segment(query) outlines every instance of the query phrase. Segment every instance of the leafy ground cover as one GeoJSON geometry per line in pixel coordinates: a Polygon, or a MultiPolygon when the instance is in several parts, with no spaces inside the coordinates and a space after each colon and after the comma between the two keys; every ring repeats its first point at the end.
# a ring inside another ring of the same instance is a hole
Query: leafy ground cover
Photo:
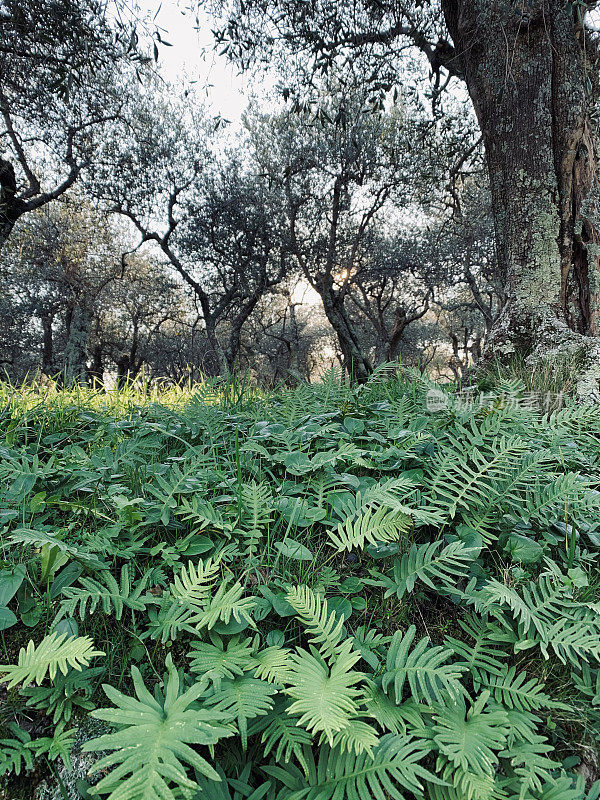
{"type": "Polygon", "coordinates": [[[0,467],[0,797],[130,800],[376,800],[598,799],[596,774],[600,716],[600,606],[597,556],[600,545],[600,407],[569,404],[551,413],[534,408],[519,381],[499,386],[473,407],[428,403],[431,384],[413,375],[374,379],[365,386],[350,388],[335,381],[262,395],[235,384],[159,394],[65,392],[45,395],[2,388],[0,467]]]}

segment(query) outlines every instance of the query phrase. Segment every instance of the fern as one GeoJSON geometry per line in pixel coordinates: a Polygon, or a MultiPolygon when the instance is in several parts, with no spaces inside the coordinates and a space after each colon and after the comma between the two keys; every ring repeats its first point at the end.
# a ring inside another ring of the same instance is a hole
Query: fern
{"type": "Polygon", "coordinates": [[[600,632],[600,615],[572,601],[570,591],[560,577],[552,573],[544,573],[536,581],[532,581],[522,589],[522,594],[494,579],[489,580],[484,588],[472,597],[476,607],[495,615],[501,621],[503,617],[502,607],[506,605],[519,625],[523,640],[539,645],[546,658],[550,646],[564,663],[567,659],[576,666],[582,658],[600,658],[600,642],[597,637],[600,632]]]}
{"type": "Polygon", "coordinates": [[[512,769],[518,780],[519,800],[524,800],[534,792],[543,792],[543,783],[552,781],[553,773],[560,767],[560,763],[547,756],[555,749],[543,737],[536,735],[532,741],[520,741],[500,753],[500,757],[508,760],[512,769]]]}
{"type": "Polygon", "coordinates": [[[376,681],[367,681],[364,703],[366,711],[366,715],[374,719],[383,731],[406,734],[409,729],[413,732],[419,731],[422,735],[425,731],[425,723],[423,715],[424,706],[411,700],[399,704],[381,689],[379,677],[376,681]]]}
{"type": "Polygon", "coordinates": [[[289,655],[290,651],[286,648],[280,648],[276,646],[272,646],[264,649],[257,653],[253,662],[255,676],[266,681],[279,684],[284,684],[288,677],[291,669],[289,659],[289,655]]]}
{"type": "Polygon", "coordinates": [[[290,763],[293,758],[297,760],[307,776],[309,771],[308,765],[304,754],[305,750],[312,742],[312,735],[298,724],[298,718],[288,713],[289,702],[278,702],[268,718],[268,724],[262,733],[261,741],[264,745],[264,756],[267,757],[272,751],[277,762],[290,763]]]}
{"type": "Polygon", "coordinates": [[[26,648],[20,650],[17,665],[0,665],[0,676],[4,676],[3,680],[8,682],[7,689],[20,684],[23,688],[32,683],[40,684],[48,676],[52,682],[59,670],[65,676],[70,668],[79,670],[88,665],[92,658],[105,655],[103,651],[95,650],[92,640],[88,637],[68,638],[66,633],[58,634],[54,632],[43,639],[37,647],[31,639],[26,648]]]}
{"type": "Polygon", "coordinates": [[[393,579],[377,573],[383,584],[387,589],[385,596],[388,597],[394,594],[401,600],[406,593],[412,592],[418,580],[432,589],[440,589],[435,580],[447,584],[466,574],[469,564],[473,561],[477,554],[476,550],[467,546],[461,541],[455,541],[443,547],[443,541],[439,540],[428,544],[420,545],[413,544],[409,552],[404,554],[401,559],[396,559],[393,568],[393,579]]]}
{"type": "Polygon", "coordinates": [[[226,583],[221,584],[214,595],[207,604],[203,611],[193,615],[189,619],[189,623],[199,628],[205,627],[209,629],[213,628],[218,622],[229,623],[232,618],[238,623],[244,621],[253,626],[255,626],[250,613],[254,610],[254,597],[243,598],[244,587],[238,582],[228,588],[226,583]]]}
{"type": "Polygon", "coordinates": [[[65,616],[72,617],[78,615],[80,619],[93,614],[100,604],[105,614],[113,614],[117,620],[121,619],[125,607],[132,610],[145,611],[147,604],[146,598],[141,596],[147,585],[147,576],[138,582],[132,593],[128,564],[123,564],[119,584],[108,570],[101,571],[98,578],[83,577],[78,580],[82,587],[70,587],[62,590],[65,598],[55,619],[55,624],[65,616]]]}
{"type": "MultiPolygon", "coordinates": [[[[370,800],[387,797],[391,800],[406,800],[408,792],[417,796],[423,796],[424,780],[436,784],[441,782],[420,763],[429,753],[432,745],[427,741],[388,734],[380,740],[371,757],[365,752],[358,755],[351,751],[342,753],[338,748],[331,748],[326,745],[320,750],[319,760],[316,765],[310,753],[305,752],[309,768],[308,779],[292,772],[284,781],[291,789],[285,796],[287,800],[370,800]]],[[[280,773],[279,769],[266,767],[264,771],[277,777],[280,773]]]]}
{"type": "Polygon", "coordinates": [[[492,440],[486,452],[481,449],[481,445],[474,442],[468,449],[468,456],[462,452],[447,451],[438,462],[438,467],[433,476],[430,486],[434,504],[443,509],[450,519],[454,518],[459,509],[470,509],[473,505],[484,504],[494,488],[495,482],[509,475],[529,448],[528,442],[520,436],[507,437],[500,435],[492,440]]]}
{"type": "Polygon", "coordinates": [[[74,709],[80,708],[88,711],[95,707],[91,699],[94,688],[91,681],[105,671],[103,667],[87,668],[80,671],[70,669],[66,675],[58,674],[54,678],[50,687],[42,686],[31,686],[20,691],[21,696],[28,698],[27,706],[37,709],[43,709],[48,716],[52,715],[54,725],[61,721],[68,722],[71,718],[74,709]]]}
{"type": "Polygon", "coordinates": [[[175,574],[173,583],[171,585],[171,594],[176,601],[187,609],[199,610],[204,608],[210,596],[211,589],[217,579],[220,566],[218,562],[210,559],[205,561],[199,560],[196,566],[190,561],[187,567],[183,566],[179,573],[175,574]]]}
{"type": "Polygon", "coordinates": [[[16,775],[20,775],[23,768],[28,769],[33,769],[33,755],[31,738],[29,734],[13,723],[10,727],[10,732],[14,735],[10,738],[0,738],[0,776],[4,776],[12,773],[16,775]]]}
{"type": "Polygon", "coordinates": [[[352,670],[360,655],[351,651],[351,641],[347,640],[340,648],[333,663],[329,667],[319,654],[312,654],[302,649],[290,657],[292,668],[287,680],[288,686],[286,693],[294,700],[288,712],[300,716],[298,724],[303,725],[310,731],[323,732],[331,744],[334,734],[346,727],[358,711],[358,704],[363,692],[355,686],[363,680],[363,674],[352,670]]]}
{"type": "Polygon", "coordinates": [[[446,642],[453,649],[454,653],[462,657],[462,662],[478,686],[482,679],[482,671],[486,676],[493,675],[501,675],[504,668],[504,660],[507,656],[506,651],[500,648],[493,638],[500,634],[500,629],[486,619],[479,619],[471,616],[467,619],[459,621],[459,625],[472,641],[464,642],[452,637],[447,637],[446,642]]]}
{"type": "MultiPolygon", "coordinates": [[[[379,738],[375,728],[363,720],[357,719],[352,719],[348,725],[333,736],[331,746],[335,748],[341,753],[349,752],[358,755],[365,753],[372,757],[373,751],[379,740],[379,738]]],[[[323,742],[324,738],[322,735],[321,739],[323,742]]]]}
{"type": "Polygon", "coordinates": [[[411,517],[404,513],[388,510],[385,506],[381,506],[375,510],[368,508],[355,519],[349,517],[345,523],[339,523],[336,532],[329,531],[329,538],[338,551],[351,550],[355,548],[361,548],[367,543],[398,541],[409,529],[412,523],[411,517]]]}
{"type": "Polygon", "coordinates": [[[131,669],[136,698],[125,695],[107,684],[104,691],[117,708],[96,709],[91,715],[119,727],[118,732],[103,735],[84,744],[84,752],[113,751],[92,765],[91,773],[101,773],[110,768],[114,768],[98,782],[92,790],[94,794],[108,795],[108,800],[176,800],[175,787],[184,791],[198,790],[198,784],[187,775],[186,765],[191,766],[201,774],[216,781],[220,781],[219,773],[190,745],[214,746],[220,739],[233,735],[233,729],[226,724],[226,717],[214,709],[206,710],[194,708],[195,703],[205,690],[206,683],[196,684],[182,694],[178,675],[169,655],[166,662],[167,670],[165,693],[154,696],[147,690],[137,667],[131,669]]]}
{"type": "Polygon", "coordinates": [[[218,692],[224,678],[232,680],[237,676],[241,676],[255,665],[255,661],[251,639],[245,639],[241,641],[236,637],[232,638],[225,644],[221,637],[214,635],[211,643],[195,642],[187,656],[192,660],[190,666],[192,671],[211,681],[218,692]]]}
{"type": "Polygon", "coordinates": [[[515,666],[509,668],[505,666],[500,675],[489,675],[483,679],[482,684],[491,694],[497,702],[509,709],[516,709],[520,711],[533,711],[542,708],[560,707],[569,708],[554,701],[543,691],[543,687],[533,678],[528,680],[525,672],[517,673],[515,666]]]}
{"type": "Polygon", "coordinates": [[[417,701],[423,701],[430,705],[444,701],[444,693],[455,701],[465,692],[460,682],[460,678],[465,668],[459,665],[445,663],[453,655],[451,650],[439,646],[431,647],[427,638],[420,639],[411,651],[416,632],[415,626],[411,626],[404,635],[400,632],[395,633],[388,651],[386,670],[382,677],[382,687],[385,692],[393,684],[396,703],[401,703],[405,683],[410,689],[412,698],[417,701]]]}
{"type": "Polygon", "coordinates": [[[440,753],[448,760],[452,774],[460,782],[465,774],[471,774],[485,778],[493,776],[499,759],[499,752],[505,748],[509,728],[506,712],[500,708],[485,708],[489,698],[489,692],[483,692],[467,711],[463,697],[459,699],[451,705],[439,708],[434,718],[436,724],[433,739],[440,753]]]}
{"type": "Polygon", "coordinates": [[[300,586],[289,590],[286,596],[287,601],[298,615],[312,637],[311,642],[315,645],[319,645],[322,655],[326,658],[334,658],[339,651],[339,647],[343,634],[343,618],[338,619],[334,613],[329,613],[327,601],[316,594],[308,586],[300,586]]]}
{"type": "Polygon", "coordinates": [[[267,714],[273,706],[273,697],[279,692],[277,687],[264,681],[247,676],[232,680],[224,680],[212,696],[206,699],[205,704],[207,708],[212,708],[226,719],[233,718],[237,724],[243,750],[247,749],[247,720],[267,714]]]}
{"type": "Polygon", "coordinates": [[[253,558],[256,554],[257,547],[263,535],[273,518],[274,511],[271,505],[271,491],[267,485],[254,482],[241,486],[240,498],[243,512],[239,525],[242,531],[246,544],[245,552],[248,558],[253,558]]]}

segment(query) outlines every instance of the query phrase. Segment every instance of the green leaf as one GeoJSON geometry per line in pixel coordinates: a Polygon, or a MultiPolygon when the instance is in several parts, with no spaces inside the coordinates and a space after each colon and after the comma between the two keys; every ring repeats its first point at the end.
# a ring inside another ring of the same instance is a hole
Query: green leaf
{"type": "Polygon", "coordinates": [[[314,558],[313,553],[300,543],[288,537],[282,541],[273,543],[275,547],[282,555],[296,560],[307,561],[312,561],[314,558]]]}
{"type": "Polygon", "coordinates": [[[24,688],[31,683],[40,684],[47,675],[52,681],[59,670],[64,676],[70,667],[80,670],[83,666],[87,666],[93,657],[106,655],[101,651],[95,650],[92,640],[88,637],[80,637],[76,638],[68,637],[66,633],[59,634],[54,632],[44,638],[37,647],[30,641],[26,648],[21,648],[18,659],[18,665],[0,665],[0,675],[4,675],[4,680],[8,680],[8,688],[21,684],[24,688]]]}
{"type": "Polygon", "coordinates": [[[360,655],[351,651],[352,642],[347,640],[342,646],[332,666],[328,667],[323,659],[302,649],[290,657],[291,670],[285,681],[289,684],[286,692],[294,701],[289,708],[289,713],[300,717],[298,724],[306,727],[309,731],[322,732],[331,743],[335,734],[350,724],[351,718],[355,716],[358,710],[357,704],[362,695],[362,691],[354,686],[363,680],[363,674],[352,670],[360,655]]]}
{"type": "Polygon", "coordinates": [[[116,707],[97,709],[90,715],[121,728],[115,733],[105,734],[84,744],[84,752],[114,751],[95,762],[90,771],[93,774],[111,769],[91,790],[92,795],[108,795],[108,800],[176,800],[175,787],[182,791],[198,790],[198,784],[188,776],[185,764],[191,766],[202,775],[218,782],[221,778],[212,765],[191,746],[212,746],[220,740],[233,734],[232,728],[225,723],[225,717],[215,709],[198,709],[195,704],[206,688],[206,683],[197,683],[185,692],[181,691],[179,677],[169,655],[166,662],[165,691],[154,696],[145,687],[139,670],[134,666],[131,671],[136,698],[125,695],[109,685],[104,685],[104,691],[116,707]]]}
{"type": "Polygon", "coordinates": [[[372,756],[365,751],[358,754],[351,751],[342,753],[339,748],[331,748],[326,744],[320,748],[318,761],[316,765],[311,753],[305,751],[309,772],[307,779],[289,777],[266,766],[263,771],[277,776],[292,789],[284,796],[289,800],[376,800],[406,800],[410,797],[424,797],[424,780],[434,784],[444,783],[420,764],[431,750],[431,742],[393,734],[386,734],[374,749],[372,756]]]}
{"type": "Polygon", "coordinates": [[[24,565],[19,564],[13,568],[0,571],[0,606],[7,606],[18,590],[25,578],[26,573],[26,569],[24,565]]]}
{"type": "Polygon", "coordinates": [[[205,700],[206,708],[213,708],[227,720],[233,719],[237,724],[243,751],[247,749],[247,721],[256,717],[265,715],[273,708],[273,699],[279,690],[277,686],[249,676],[245,676],[230,680],[224,680],[218,690],[210,697],[205,700]]]}
{"type": "Polygon", "coordinates": [[[513,560],[528,564],[534,564],[539,562],[543,555],[543,549],[540,544],[536,542],[532,539],[521,534],[513,533],[508,537],[505,547],[506,551],[511,554],[513,560]]]}
{"type": "Polygon", "coordinates": [[[462,697],[447,707],[438,707],[434,720],[436,725],[433,738],[441,753],[445,755],[460,780],[462,773],[471,773],[477,776],[493,776],[498,762],[498,753],[505,748],[509,728],[507,713],[501,708],[485,709],[489,696],[489,692],[484,692],[468,710],[462,697]]]}
{"type": "Polygon", "coordinates": [[[9,609],[4,607],[0,607],[0,630],[4,630],[9,628],[13,626],[18,620],[14,613],[9,609]]]}
{"type": "Polygon", "coordinates": [[[398,630],[394,635],[388,651],[386,669],[382,677],[382,687],[385,692],[393,684],[396,702],[401,704],[404,686],[408,685],[412,698],[416,701],[423,701],[429,705],[445,701],[445,693],[453,702],[466,693],[459,680],[465,668],[459,664],[450,664],[446,663],[453,655],[451,650],[438,646],[431,646],[428,637],[421,638],[411,650],[416,633],[416,627],[411,625],[404,635],[398,630]]]}

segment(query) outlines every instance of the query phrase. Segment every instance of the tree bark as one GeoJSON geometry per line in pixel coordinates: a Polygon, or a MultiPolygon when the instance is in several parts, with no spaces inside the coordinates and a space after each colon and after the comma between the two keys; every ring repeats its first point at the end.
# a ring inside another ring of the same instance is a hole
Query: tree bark
{"type": "Polygon", "coordinates": [[[333,287],[332,277],[329,273],[319,282],[315,286],[322,299],[325,314],[337,337],[342,356],[342,367],[353,382],[365,383],[373,372],[373,367],[368,358],[363,351],[360,340],[348,315],[343,304],[343,299],[333,287]]]}
{"type": "Polygon", "coordinates": [[[490,179],[500,269],[507,277],[507,303],[492,329],[488,351],[499,357],[518,350],[529,354],[553,347],[582,347],[600,332],[600,238],[594,219],[596,211],[594,198],[596,157],[586,91],[588,50],[584,29],[574,5],[563,0],[441,0],[445,16],[482,132],[490,179]]]}
{"type": "Polygon", "coordinates": [[[90,310],[76,304],[69,314],[67,325],[67,341],[65,347],[65,364],[64,379],[66,385],[79,384],[85,384],[87,379],[87,365],[89,332],[92,314],[90,310]]]}
{"type": "Polygon", "coordinates": [[[42,373],[49,377],[52,377],[54,368],[53,323],[53,318],[51,314],[45,314],[41,316],[43,336],[42,355],[42,362],[41,369],[42,373]]]}

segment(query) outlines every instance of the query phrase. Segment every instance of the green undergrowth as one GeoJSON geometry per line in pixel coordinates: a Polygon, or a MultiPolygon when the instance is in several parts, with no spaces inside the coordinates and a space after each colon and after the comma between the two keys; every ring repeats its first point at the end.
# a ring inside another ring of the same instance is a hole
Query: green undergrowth
{"type": "Polygon", "coordinates": [[[349,387],[335,380],[262,394],[236,382],[149,394],[1,388],[0,393],[0,797],[102,800],[413,800],[598,800],[597,755],[600,732],[600,583],[597,559],[600,546],[600,407],[569,404],[549,412],[536,406],[522,382],[499,383],[469,403],[453,403],[449,392],[416,375],[374,378],[365,386],[349,387]]]}

